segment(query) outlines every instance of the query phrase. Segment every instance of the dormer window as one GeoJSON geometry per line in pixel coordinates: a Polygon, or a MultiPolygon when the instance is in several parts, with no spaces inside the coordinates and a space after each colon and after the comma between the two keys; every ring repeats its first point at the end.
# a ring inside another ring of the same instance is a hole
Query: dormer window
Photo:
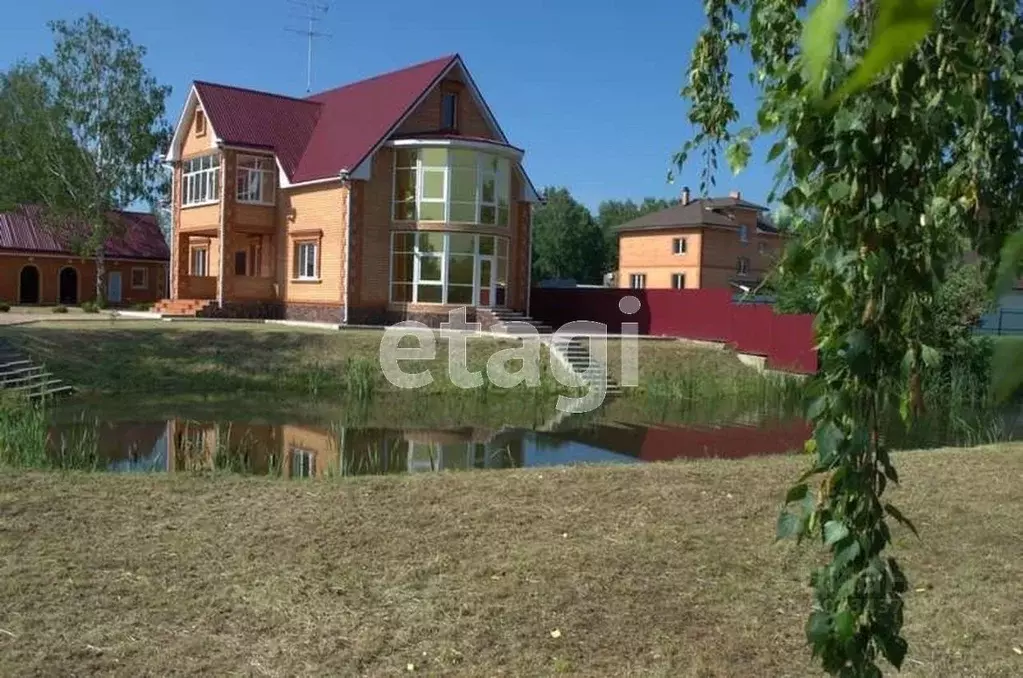
{"type": "Polygon", "coordinates": [[[442,96],[442,129],[447,130],[455,130],[457,127],[458,94],[454,92],[445,92],[442,96]]]}
{"type": "Polygon", "coordinates": [[[194,124],[196,136],[200,137],[206,135],[206,118],[204,113],[201,109],[197,109],[195,113],[195,124],[194,124]]]}

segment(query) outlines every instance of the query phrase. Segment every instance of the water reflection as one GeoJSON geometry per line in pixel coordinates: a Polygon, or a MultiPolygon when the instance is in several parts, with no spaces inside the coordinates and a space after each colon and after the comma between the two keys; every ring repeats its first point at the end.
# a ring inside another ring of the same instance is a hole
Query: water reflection
{"type": "Polygon", "coordinates": [[[91,466],[112,471],[167,471],[188,472],[219,471],[275,475],[292,478],[523,467],[586,463],[634,463],[689,458],[725,458],[784,453],[801,448],[810,428],[800,421],[710,427],[646,426],[606,423],[591,424],[581,428],[546,432],[506,428],[497,430],[470,427],[446,430],[400,429],[231,422],[209,422],[173,419],[149,422],[78,422],[56,426],[50,431],[51,446],[67,440],[90,440],[96,452],[79,456],[96,460],[91,466]],[[82,434],[81,427],[93,427],[88,436],[82,434]]]}

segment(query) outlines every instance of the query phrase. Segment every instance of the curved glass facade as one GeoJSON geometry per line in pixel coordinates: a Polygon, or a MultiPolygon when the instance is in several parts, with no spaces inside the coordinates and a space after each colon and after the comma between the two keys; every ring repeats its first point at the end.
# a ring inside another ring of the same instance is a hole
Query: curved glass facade
{"type": "Polygon", "coordinates": [[[496,226],[507,226],[510,218],[510,160],[505,156],[472,149],[428,147],[395,149],[394,193],[392,197],[392,217],[394,221],[457,223],[496,226]]]}

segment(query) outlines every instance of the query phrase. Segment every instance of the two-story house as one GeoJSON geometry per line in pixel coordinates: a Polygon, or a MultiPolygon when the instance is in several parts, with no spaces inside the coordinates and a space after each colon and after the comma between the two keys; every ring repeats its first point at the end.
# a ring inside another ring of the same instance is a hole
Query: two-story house
{"type": "Polygon", "coordinates": [[[616,286],[623,288],[680,289],[730,288],[738,290],[755,288],[782,254],[783,238],[764,215],[766,208],[745,200],[735,191],[725,198],[691,199],[689,189],[684,189],[680,203],[663,210],[645,215],[618,227],[619,255],[616,286]]]}
{"type": "Polygon", "coordinates": [[[529,292],[531,203],[539,199],[522,166],[523,150],[510,144],[458,54],[452,55],[300,99],[204,82],[193,83],[166,159],[173,168],[173,224],[171,297],[155,307],[163,313],[284,318],[342,323],[389,323],[412,317],[436,325],[453,307],[469,307],[470,319],[477,309],[502,306],[525,312],[529,292]]]}

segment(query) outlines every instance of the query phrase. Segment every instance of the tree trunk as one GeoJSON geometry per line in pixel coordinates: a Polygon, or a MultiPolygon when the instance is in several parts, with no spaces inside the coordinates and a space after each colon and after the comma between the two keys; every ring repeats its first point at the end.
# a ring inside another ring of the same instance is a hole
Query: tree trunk
{"type": "Polygon", "coordinates": [[[104,292],[105,268],[105,261],[104,254],[101,250],[95,257],[96,265],[96,302],[100,307],[104,307],[106,301],[104,292]]]}

